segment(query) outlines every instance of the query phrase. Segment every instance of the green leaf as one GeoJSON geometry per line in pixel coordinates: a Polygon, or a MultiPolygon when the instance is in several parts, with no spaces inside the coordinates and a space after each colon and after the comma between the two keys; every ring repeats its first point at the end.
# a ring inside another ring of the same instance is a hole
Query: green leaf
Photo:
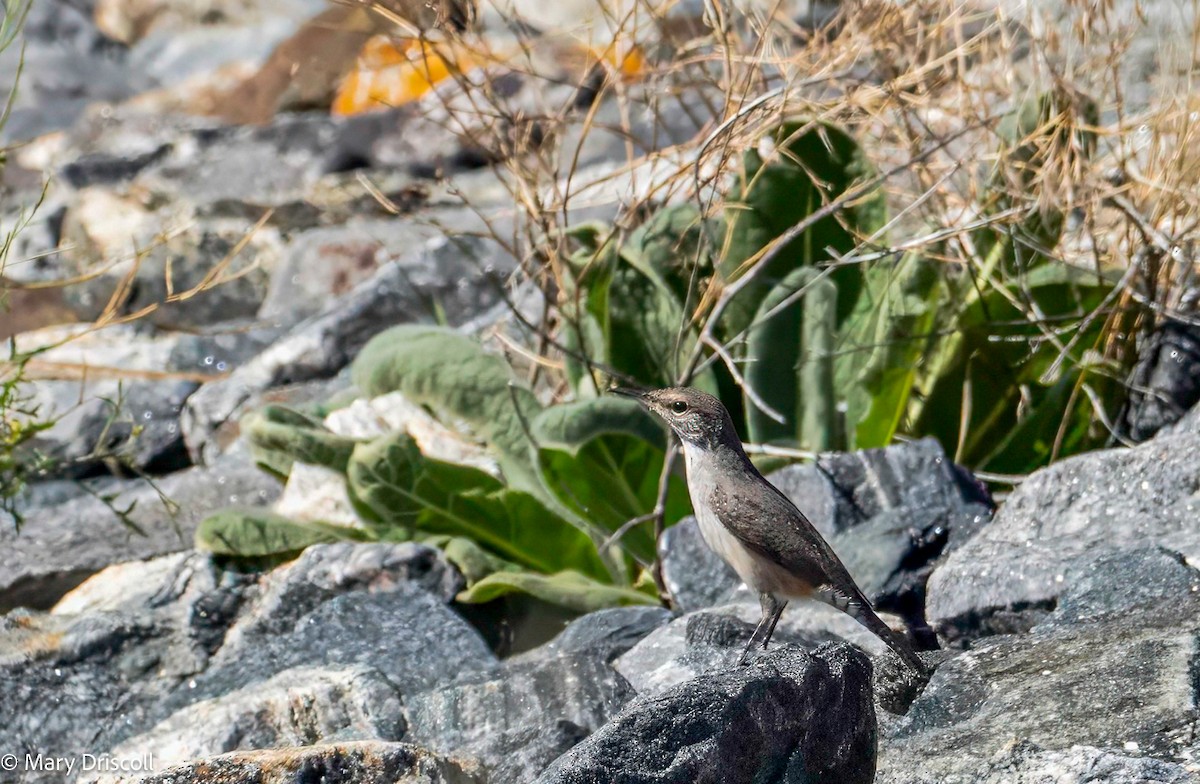
{"type": "Polygon", "coordinates": [[[515,384],[510,367],[503,357],[487,353],[477,340],[450,329],[417,325],[401,325],[382,332],[370,340],[352,364],[352,377],[355,384],[368,395],[375,396],[399,390],[410,401],[428,408],[446,425],[464,422],[493,449],[508,482],[528,490],[538,489],[537,477],[530,460],[530,445],[525,425],[541,410],[541,406],[529,390],[515,384]]]}
{"type": "MultiPolygon", "coordinates": [[[[1072,396],[1062,396],[1061,376],[1081,364],[1085,352],[1098,347],[1104,334],[1104,318],[1093,319],[1083,333],[1079,333],[1084,317],[1097,308],[1112,289],[1112,281],[1060,264],[1038,266],[1026,274],[998,281],[1003,290],[991,287],[959,313],[952,329],[939,338],[930,354],[930,370],[923,398],[914,409],[915,432],[934,435],[946,444],[961,444],[958,461],[973,467],[1007,473],[1025,473],[1045,464],[1050,457],[1045,438],[1010,438],[1032,413],[1040,410],[1051,399],[1064,404],[1072,396]],[[1063,344],[1073,341],[1074,349],[1059,363],[1059,350],[1043,333],[1049,328],[1063,344]],[[1043,325],[1031,321],[1027,312],[1040,312],[1043,325]],[[1050,373],[1057,362],[1060,371],[1050,373]]],[[[1054,415],[1060,424],[1091,408],[1087,395],[1076,395],[1071,410],[1058,409],[1054,415]]],[[[1092,383],[1111,389],[1104,379],[1104,368],[1084,369],[1092,383]]],[[[1099,445],[1107,435],[1096,433],[1097,440],[1081,439],[1071,442],[1081,449],[1099,445]]]]}
{"type": "Polygon", "coordinates": [[[611,607],[634,605],[652,605],[657,603],[655,597],[637,590],[606,585],[574,571],[565,571],[550,575],[504,571],[489,575],[458,595],[457,600],[464,603],[485,603],[511,593],[525,593],[547,602],[563,606],[581,613],[586,613],[611,607]]]}
{"type": "Polygon", "coordinates": [[[920,361],[931,341],[938,313],[938,304],[945,291],[937,264],[916,253],[907,253],[894,263],[877,263],[868,273],[868,283],[848,322],[837,352],[837,387],[846,394],[846,420],[851,447],[859,449],[887,446],[891,442],[908,408],[920,361]]]}
{"type": "Polygon", "coordinates": [[[259,466],[281,477],[288,477],[293,461],[323,466],[342,473],[357,441],[331,433],[320,421],[299,412],[279,405],[268,405],[246,415],[241,421],[241,429],[249,441],[254,459],[259,466]]]}
{"type": "MultiPolygon", "coordinates": [[[[657,499],[658,483],[664,457],[665,441],[662,430],[638,404],[630,400],[607,397],[550,407],[534,421],[532,429],[538,445],[537,460],[545,486],[555,498],[604,536],[614,532],[628,521],[651,512],[657,499]]],[[[654,559],[655,550],[651,525],[647,523],[629,530],[620,541],[623,547],[645,561],[654,559]]],[[[684,482],[673,477],[669,486],[665,514],[665,524],[671,524],[691,511],[684,482]]]]}
{"type": "MultiPolygon", "coordinates": [[[[748,264],[785,232],[873,173],[858,144],[844,131],[829,124],[787,122],[769,134],[778,153],[766,161],[755,148],[744,153],[742,170],[726,209],[727,236],[718,270],[723,280],[732,281],[744,274],[748,264]]],[[[857,245],[857,235],[871,235],[885,223],[883,193],[876,191],[836,214],[825,217],[791,240],[743,291],[730,303],[723,320],[724,333],[731,338],[747,329],[766,294],[794,270],[831,260],[826,248],[845,254],[857,245]]],[[[849,312],[857,297],[861,273],[853,264],[834,273],[833,278],[839,292],[839,323],[849,312]]]]}
{"type": "Polygon", "coordinates": [[[442,535],[428,535],[420,537],[419,541],[437,547],[442,550],[447,560],[459,570],[469,587],[491,574],[501,571],[519,571],[519,567],[492,554],[472,540],[465,537],[442,535]]]}
{"type": "Polygon", "coordinates": [[[260,508],[232,508],[219,511],[202,520],[195,534],[196,548],[219,555],[257,557],[297,554],[310,545],[344,540],[369,541],[369,534],[356,529],[315,522],[298,522],[260,508]]]}
{"type": "Polygon", "coordinates": [[[745,381],[761,400],[785,418],[782,423],[773,419],[747,396],[744,402],[748,433],[751,441],[826,451],[839,445],[835,393],[832,370],[836,327],[837,288],[829,278],[819,278],[817,269],[802,268],[793,271],[763,299],[747,336],[745,381]]]}
{"type": "Polygon", "coordinates": [[[572,568],[603,580],[609,576],[591,538],[547,508],[539,499],[528,493],[504,487],[493,476],[474,468],[425,458],[413,440],[405,433],[394,433],[357,446],[348,467],[348,485],[359,502],[371,511],[379,526],[380,536],[390,527],[416,533],[467,537],[501,558],[525,568],[547,573],[572,568]]]}

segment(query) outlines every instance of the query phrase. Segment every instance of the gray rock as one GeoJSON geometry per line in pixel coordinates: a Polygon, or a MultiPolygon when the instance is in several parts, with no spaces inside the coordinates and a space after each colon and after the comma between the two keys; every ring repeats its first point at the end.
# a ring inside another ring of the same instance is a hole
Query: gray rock
{"type": "Polygon", "coordinates": [[[463,579],[456,569],[447,562],[440,550],[414,543],[355,543],[343,542],[308,547],[296,561],[269,574],[253,607],[230,633],[227,644],[252,646],[257,639],[287,633],[293,630],[300,619],[340,595],[356,592],[387,593],[404,586],[421,589],[443,602],[449,602],[463,588],[463,579]]]}
{"type": "Polygon", "coordinates": [[[182,418],[189,451],[197,462],[209,461],[218,453],[210,439],[213,433],[242,414],[251,398],[269,388],[332,376],[348,364],[370,337],[392,324],[425,319],[429,301],[441,301],[451,322],[455,324],[498,298],[499,271],[476,267],[477,259],[457,256],[459,246],[448,241],[420,248],[381,268],[372,277],[329,305],[322,313],[303,322],[257,357],[233,372],[227,379],[207,384],[189,399],[182,418]]]}
{"type": "Polygon", "coordinates": [[[165,707],[177,707],[230,692],[264,680],[293,667],[344,667],[359,664],[375,667],[407,695],[471,673],[492,670],[496,659],[476,632],[432,594],[414,585],[402,582],[386,593],[353,592],[337,596],[294,620],[286,618],[283,623],[251,617],[244,624],[231,630],[227,641],[215,655],[206,671],[194,679],[194,687],[177,691],[165,707]]]}
{"type": "Polygon", "coordinates": [[[1072,575],[1068,589],[1060,598],[1055,608],[1035,630],[1040,630],[1044,627],[1069,626],[1106,621],[1124,621],[1132,613],[1156,613],[1179,602],[1179,598],[1200,594],[1200,571],[1189,566],[1179,554],[1162,548],[1149,547],[1107,554],[1093,560],[1085,558],[1073,564],[1068,573],[1072,575]]]}
{"type": "Polygon", "coordinates": [[[410,744],[365,741],[235,753],[190,763],[141,779],[142,784],[231,784],[253,780],[257,784],[289,784],[300,781],[335,781],[350,784],[483,784],[483,777],[472,763],[447,759],[410,744]]]}
{"type": "Polygon", "coordinates": [[[91,16],[90,4],[63,0],[33,3],[17,43],[0,52],[0,82],[7,86],[16,83],[17,70],[23,59],[24,67],[12,112],[0,133],[0,142],[5,143],[27,139],[70,126],[87,106],[97,101],[112,102],[121,100],[150,85],[150,80],[128,68],[125,47],[106,39],[96,28],[91,16]]]}
{"type": "MultiPolygon", "coordinates": [[[[67,410],[50,429],[38,435],[27,445],[50,459],[46,476],[82,478],[104,472],[111,467],[119,474],[128,470],[161,475],[190,466],[179,423],[179,414],[187,397],[200,386],[189,380],[124,383],[111,397],[90,396],[80,405],[67,410]]],[[[41,381],[38,394],[62,398],[80,394],[80,383],[65,381],[41,381]]]]}
{"type": "Polygon", "coordinates": [[[1096,559],[1105,554],[1145,546],[1162,546],[1182,554],[1192,563],[1200,562],[1200,532],[1195,524],[1200,508],[1200,431],[1168,432],[1136,448],[1098,451],[1073,457],[1034,473],[1012,493],[994,521],[948,557],[929,579],[927,618],[948,638],[1028,629],[1048,613],[1075,578],[1070,565],[1096,559]]]}
{"type": "Polygon", "coordinates": [[[70,603],[88,614],[32,614],[17,610],[0,619],[0,708],[8,718],[0,728],[0,743],[41,749],[50,754],[68,756],[105,749],[130,733],[143,731],[154,723],[153,711],[176,685],[202,670],[235,616],[251,578],[213,569],[210,559],[192,556],[133,566],[113,575],[105,588],[96,581],[70,603]]]}
{"type": "Polygon", "coordinates": [[[478,287],[489,282],[479,276],[486,268],[507,271],[514,265],[512,257],[495,242],[475,237],[447,237],[441,232],[455,229],[435,227],[426,222],[394,220],[354,221],[339,226],[314,229],[297,235],[272,280],[271,288],[259,314],[264,320],[315,315],[369,277],[380,267],[394,261],[407,282],[405,299],[414,314],[432,318],[431,303],[439,302],[457,324],[497,299],[478,287]]]}
{"type": "Polygon", "coordinates": [[[87,577],[111,564],[190,549],[196,525],[212,510],[232,504],[263,505],[272,502],[280,492],[277,481],[252,466],[245,454],[231,453],[207,468],[195,467],[170,475],[152,485],[143,480],[122,481],[110,493],[110,500],[88,495],[29,512],[18,532],[11,520],[0,525],[0,612],[19,606],[46,609],[87,577]],[[127,511],[124,521],[117,511],[127,511]]]}
{"type": "Polygon", "coordinates": [[[750,665],[678,685],[660,695],[634,700],[611,722],[567,753],[537,780],[543,784],[602,781],[617,784],[637,782],[722,783],[831,781],[868,784],[874,775],[876,723],[871,696],[871,667],[865,656],[848,646],[826,645],[811,653],[791,647],[776,651],[750,665]]]}
{"type": "MultiPolygon", "coordinates": [[[[655,630],[615,661],[615,667],[642,697],[659,694],[686,681],[726,670],[734,665],[760,618],[758,600],[747,592],[739,595],[737,603],[686,614],[655,630]]],[[[885,649],[882,642],[848,616],[830,607],[813,603],[798,602],[791,604],[782,617],[770,646],[792,645],[813,649],[827,642],[849,642],[875,656],[883,655],[885,649]]]]}
{"type": "Polygon", "coordinates": [[[509,660],[496,670],[460,679],[450,686],[406,697],[412,738],[436,751],[465,755],[479,760],[488,771],[490,784],[523,784],[533,779],[557,757],[609,720],[634,693],[610,663],[671,617],[665,609],[649,607],[629,607],[600,611],[578,618],[548,644],[509,660]]]}
{"type": "MultiPolygon", "coordinates": [[[[1162,760],[1189,759],[1195,723],[1200,717],[1194,701],[1194,656],[1200,632],[1200,573],[1180,563],[1176,556],[1153,548],[1101,558],[1070,581],[1058,608],[1028,634],[986,638],[941,665],[905,717],[888,726],[881,743],[881,780],[889,782],[1037,780],[1032,773],[1050,764],[1048,756],[1030,763],[1026,780],[1016,776],[1027,764],[1022,761],[1006,779],[1007,763],[999,764],[1015,740],[1069,759],[1081,745],[1116,753],[1135,752],[1162,760]]],[[[1140,764],[1132,761],[1124,770],[1135,771],[1140,764]]]]}
{"type": "Polygon", "coordinates": [[[1006,750],[992,759],[978,764],[966,772],[943,775],[929,775],[922,769],[894,769],[883,766],[876,779],[876,784],[1048,784],[1090,784],[1094,782],[1109,784],[1188,784],[1195,781],[1200,766],[1112,753],[1089,746],[1077,745],[1065,750],[1043,751],[1035,744],[1025,742],[1006,750]]]}
{"type": "Polygon", "coordinates": [[[401,696],[499,666],[478,635],[444,604],[460,580],[437,551],[416,544],[336,544],[311,548],[298,561],[261,576],[218,568],[211,557],[194,553],[111,567],[67,596],[49,616],[16,611],[0,619],[0,710],[13,719],[0,728],[0,744],[26,744],[64,754],[153,748],[176,760],[260,744],[365,738],[398,739],[405,731],[401,696]]]}
{"type": "Polygon", "coordinates": [[[353,667],[345,669],[298,668],[287,670],[263,682],[186,707],[147,731],[112,748],[112,756],[128,760],[140,755],[151,755],[159,769],[226,752],[360,740],[401,741],[406,727],[401,696],[395,685],[371,667],[353,667]]]}

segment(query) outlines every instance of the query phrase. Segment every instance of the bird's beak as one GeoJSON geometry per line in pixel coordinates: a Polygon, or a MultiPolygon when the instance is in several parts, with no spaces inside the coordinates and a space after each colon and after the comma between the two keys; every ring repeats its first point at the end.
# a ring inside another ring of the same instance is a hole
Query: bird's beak
{"type": "Polygon", "coordinates": [[[640,402],[644,399],[644,391],[626,387],[615,387],[609,390],[612,394],[637,400],[640,402]]]}

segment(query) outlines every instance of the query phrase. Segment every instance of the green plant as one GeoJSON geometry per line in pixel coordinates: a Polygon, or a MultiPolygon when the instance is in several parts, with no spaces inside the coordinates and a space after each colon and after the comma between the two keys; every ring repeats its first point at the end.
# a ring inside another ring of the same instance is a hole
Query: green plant
{"type": "MultiPolygon", "coordinates": [[[[351,529],[238,510],[219,512],[203,521],[196,545],[215,553],[255,558],[287,556],[309,544],[340,538],[373,541],[421,541],[441,546],[469,581],[459,600],[479,603],[516,590],[581,611],[604,605],[653,602],[655,596],[639,588],[639,564],[653,559],[653,540],[643,530],[628,534],[637,546],[629,552],[604,546],[605,539],[627,519],[626,511],[654,502],[656,478],[663,461],[663,435],[641,410],[624,402],[600,399],[542,409],[530,393],[517,386],[504,359],[485,352],[477,341],[445,328],[401,325],[376,336],[356,358],[352,373],[360,388],[375,396],[397,391],[425,405],[446,423],[468,428],[500,462],[502,478],[473,467],[429,458],[406,432],[397,432],[358,442],[337,436],[306,414],[273,406],[248,415],[242,425],[260,465],[284,477],[296,462],[318,465],[344,474],[347,494],[360,518],[361,526],[351,529]]],[[[676,485],[670,514],[677,518],[686,513],[682,486],[676,485]]]]}
{"type": "MultiPolygon", "coordinates": [[[[765,144],[746,153],[723,214],[709,219],[686,203],[657,210],[630,232],[594,222],[569,231],[556,337],[572,400],[545,406],[519,381],[506,358],[486,352],[476,339],[446,329],[408,324],[380,333],[353,363],[353,381],[369,397],[396,391],[483,446],[498,461],[499,475],[431,458],[404,432],[357,443],[334,435],[309,416],[270,407],[249,417],[244,426],[261,464],[284,476],[296,460],[343,472],[348,494],[362,522],[352,533],[280,520],[219,516],[206,524],[204,546],[233,555],[240,547],[211,544],[246,538],[245,554],[262,556],[266,541],[287,552],[308,536],[425,541],[443,548],[469,579],[462,601],[484,601],[516,591],[577,609],[653,600],[647,577],[657,552],[653,524],[671,525],[690,510],[680,478],[664,471],[666,443],[662,428],[630,401],[602,396],[612,377],[652,387],[686,382],[720,395],[750,442],[815,450],[876,447],[890,443],[899,432],[938,436],[972,466],[1028,471],[1057,450],[1084,449],[1098,437],[1078,391],[1085,377],[1108,378],[1115,371],[1086,352],[1104,333],[1104,321],[1092,317],[1114,286],[1095,272],[1080,272],[1052,258],[1063,218],[1050,210],[1002,224],[985,221],[973,237],[984,259],[957,263],[943,241],[895,253],[862,250],[885,245],[889,217],[864,153],[848,132],[826,123],[790,122],[773,129],[765,144]],[[724,286],[733,292],[723,308],[712,305],[724,286]],[[849,205],[839,212],[826,207],[841,198],[849,205]]],[[[1000,153],[1036,167],[1047,144],[1062,142],[1052,97],[1016,111],[1000,153]]],[[[1014,210],[997,173],[983,209],[987,215],[1005,216],[1014,210]]]]}

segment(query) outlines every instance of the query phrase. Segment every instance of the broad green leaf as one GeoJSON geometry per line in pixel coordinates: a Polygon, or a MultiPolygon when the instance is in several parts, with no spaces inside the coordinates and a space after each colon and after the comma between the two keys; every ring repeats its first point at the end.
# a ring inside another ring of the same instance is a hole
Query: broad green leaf
{"type": "Polygon", "coordinates": [[[216,512],[202,520],[195,534],[196,548],[219,555],[257,557],[297,554],[310,545],[344,540],[369,541],[370,535],[362,530],[316,522],[298,522],[260,508],[231,508],[216,512]]]}
{"type": "MultiPolygon", "coordinates": [[[[534,421],[532,429],[538,446],[537,460],[545,486],[555,498],[604,536],[614,532],[628,521],[651,512],[655,505],[664,454],[665,440],[661,428],[634,401],[606,397],[548,408],[534,421]]],[[[653,560],[655,553],[651,524],[647,523],[626,533],[620,544],[645,561],[653,560]]],[[[686,488],[677,478],[672,478],[668,489],[665,524],[672,524],[690,511],[686,488]]]]}
{"type": "Polygon", "coordinates": [[[327,429],[323,423],[300,412],[279,405],[269,405],[245,415],[240,426],[249,441],[254,459],[259,466],[283,478],[289,476],[294,461],[326,467],[343,473],[356,440],[336,435],[327,429]]]}
{"type": "Polygon", "coordinates": [[[882,447],[890,443],[907,410],[921,359],[930,343],[944,289],[937,264],[916,253],[907,253],[894,263],[879,262],[869,271],[867,285],[846,325],[837,353],[837,385],[846,397],[846,423],[851,446],[856,449],[882,447]]]}
{"type": "MultiPolygon", "coordinates": [[[[745,152],[741,173],[726,208],[727,235],[718,271],[725,281],[733,281],[746,272],[747,265],[786,231],[873,173],[858,144],[846,132],[829,124],[789,122],[778,127],[768,136],[778,154],[765,160],[756,148],[745,152]]],[[[875,191],[835,215],[825,217],[791,240],[730,305],[723,320],[725,335],[732,338],[748,328],[765,295],[794,270],[831,260],[826,248],[845,254],[858,244],[856,234],[870,235],[884,224],[883,193],[875,191]]],[[[832,275],[839,292],[838,322],[848,315],[860,288],[860,271],[853,264],[832,275]]]]}
{"type": "Polygon", "coordinates": [[[484,603],[511,593],[523,593],[583,613],[591,612],[611,607],[643,604],[652,605],[657,603],[655,597],[637,590],[606,585],[574,571],[565,571],[550,575],[505,571],[491,574],[458,595],[457,600],[464,603],[484,603]]]}
{"type": "Polygon", "coordinates": [[[489,474],[475,468],[424,458],[414,441],[405,433],[394,433],[357,446],[348,466],[348,484],[359,503],[368,508],[380,526],[380,536],[390,527],[416,533],[467,537],[496,555],[522,567],[547,573],[573,568],[602,580],[609,576],[591,538],[547,508],[536,496],[504,486],[489,474]]]}
{"type": "Polygon", "coordinates": [[[531,392],[515,383],[509,365],[502,357],[487,353],[477,340],[450,329],[417,325],[401,325],[382,332],[369,341],[351,366],[354,383],[370,397],[398,391],[411,401],[429,408],[446,424],[465,423],[492,448],[509,483],[528,490],[538,488],[536,475],[529,460],[530,445],[525,426],[542,408],[531,392]]]}
{"type": "Polygon", "coordinates": [[[757,397],[786,419],[779,423],[765,412],[747,395],[744,402],[749,439],[756,443],[769,443],[825,451],[837,445],[836,401],[831,372],[836,331],[835,316],[838,291],[829,279],[821,279],[815,268],[802,268],[793,271],[764,298],[748,332],[743,377],[757,397]]]}
{"type": "Polygon", "coordinates": [[[419,538],[422,543],[437,547],[442,550],[447,560],[456,567],[465,579],[468,588],[489,575],[501,571],[520,571],[519,567],[494,555],[481,547],[474,541],[465,537],[441,535],[428,535],[419,538]]]}

